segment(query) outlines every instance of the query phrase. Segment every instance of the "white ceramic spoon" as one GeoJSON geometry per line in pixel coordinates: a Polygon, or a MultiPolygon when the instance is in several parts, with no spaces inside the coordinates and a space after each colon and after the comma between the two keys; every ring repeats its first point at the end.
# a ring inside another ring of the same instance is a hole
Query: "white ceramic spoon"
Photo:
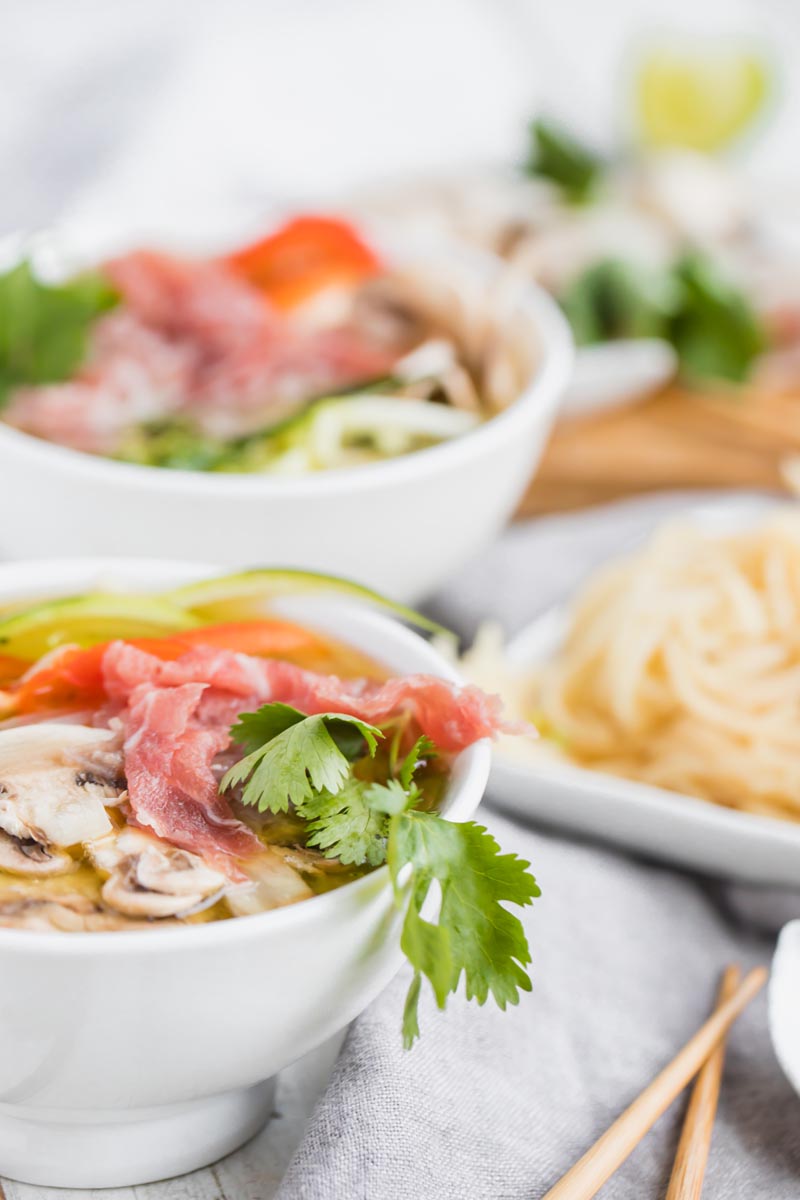
{"type": "Polygon", "coordinates": [[[776,1056],[787,1078],[800,1095],[800,1022],[797,1017],[800,1004],[800,920],[793,920],[781,930],[773,960],[768,997],[768,1015],[770,1032],[776,1056]]]}
{"type": "Polygon", "coordinates": [[[674,377],[677,367],[677,359],[674,350],[666,341],[659,339],[625,339],[580,348],[577,352],[573,374],[562,403],[562,414],[568,416],[586,416],[619,407],[630,406],[643,400],[666,385],[674,377]]]}

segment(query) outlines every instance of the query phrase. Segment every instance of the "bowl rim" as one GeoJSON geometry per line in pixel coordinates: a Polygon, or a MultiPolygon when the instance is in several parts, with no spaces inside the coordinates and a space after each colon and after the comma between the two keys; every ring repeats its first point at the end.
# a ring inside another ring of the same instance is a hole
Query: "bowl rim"
{"type": "MultiPolygon", "coordinates": [[[[303,921],[336,919],[336,911],[391,887],[388,868],[385,864],[357,879],[327,892],[290,905],[247,916],[199,924],[146,929],[75,932],[0,928],[0,951],[27,956],[41,954],[79,957],[88,953],[108,955],[131,953],[166,953],[206,949],[264,935],[271,929],[290,929],[303,921]]],[[[120,572],[147,580],[153,573],[173,579],[175,585],[226,571],[214,564],[125,557],[29,559],[0,564],[0,601],[10,585],[41,574],[77,573],[90,579],[120,572]]],[[[416,651],[429,660],[430,670],[455,683],[466,683],[458,671],[422,636],[392,616],[357,601],[338,597],[331,598],[332,611],[356,616],[360,624],[383,636],[394,651],[416,651]]],[[[488,781],[491,759],[490,739],[484,737],[457,755],[458,777],[448,788],[445,814],[457,809],[456,820],[469,819],[470,814],[461,815],[459,800],[473,787],[480,793],[472,812],[480,805],[488,781]]],[[[280,598],[291,603],[291,594],[280,598]]],[[[294,598],[310,598],[298,592],[294,598]]]]}
{"type": "MultiPolygon", "coordinates": [[[[551,419],[571,376],[575,358],[574,341],[567,321],[554,299],[536,283],[516,275],[519,291],[514,303],[531,318],[539,336],[539,359],[531,378],[510,406],[475,428],[455,438],[384,461],[293,476],[194,471],[127,463],[70,448],[14,428],[0,419],[0,452],[29,457],[34,463],[92,483],[121,484],[169,494],[254,497],[332,496],[399,484],[461,464],[467,464],[523,433],[533,419],[551,419]]],[[[393,237],[366,222],[358,223],[369,238],[400,257],[428,248],[470,268],[485,279],[499,278],[504,270],[514,270],[496,255],[450,238],[420,239],[407,234],[393,237]]],[[[69,229],[51,231],[69,236],[69,229]]],[[[20,235],[13,234],[3,240],[9,242],[20,235]]]]}

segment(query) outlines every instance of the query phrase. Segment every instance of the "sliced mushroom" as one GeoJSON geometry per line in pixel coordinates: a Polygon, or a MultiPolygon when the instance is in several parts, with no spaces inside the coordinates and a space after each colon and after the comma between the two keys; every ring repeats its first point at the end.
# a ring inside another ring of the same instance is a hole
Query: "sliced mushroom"
{"type": "Polygon", "coordinates": [[[170,845],[146,833],[128,829],[118,835],[113,834],[89,844],[86,848],[97,868],[110,873],[101,890],[102,900],[113,909],[128,916],[158,919],[185,914],[206,903],[211,903],[222,893],[227,881],[224,875],[212,869],[198,856],[170,845]]]}
{"type": "Polygon", "coordinates": [[[435,376],[440,376],[458,363],[456,347],[451,340],[444,338],[435,338],[426,340],[396,362],[392,373],[403,382],[413,382],[435,376]]]}
{"type": "Polygon", "coordinates": [[[288,905],[310,897],[314,894],[297,871],[287,862],[277,847],[265,847],[264,852],[241,866],[250,879],[248,883],[229,887],[227,894],[228,905],[235,916],[253,915],[271,909],[288,905]]]}
{"type": "Polygon", "coordinates": [[[111,825],[105,806],[118,800],[121,787],[70,763],[70,756],[110,742],[116,736],[111,732],[78,725],[43,723],[0,732],[0,829],[21,841],[32,840],[44,846],[66,847],[100,837],[110,831],[111,825]]]}
{"type": "Polygon", "coordinates": [[[20,839],[0,830],[0,869],[17,875],[43,877],[63,874],[74,869],[76,864],[69,854],[46,846],[33,839],[20,839]]]}
{"type": "Polygon", "coordinates": [[[424,325],[406,293],[395,286],[394,281],[379,277],[369,281],[357,291],[354,306],[354,319],[361,331],[368,336],[389,346],[412,347],[424,334],[424,325]]]}
{"type": "MultiPolygon", "coordinates": [[[[111,722],[118,727],[109,729],[110,736],[99,741],[95,740],[85,745],[83,743],[73,746],[65,756],[68,765],[78,767],[83,785],[92,784],[106,785],[112,793],[117,791],[116,803],[121,803],[127,796],[124,771],[123,734],[120,722],[111,722]]],[[[106,806],[115,801],[110,797],[106,801],[106,806]]]]}
{"type": "Polygon", "coordinates": [[[3,900],[0,904],[0,928],[17,928],[38,931],[88,932],[134,929],[146,927],[148,923],[130,919],[115,913],[110,913],[80,894],[67,894],[58,896],[25,897],[3,900]]]}
{"type": "Polygon", "coordinates": [[[423,343],[396,363],[393,371],[403,383],[403,393],[425,399],[442,398],[454,407],[473,412],[480,412],[481,401],[469,372],[458,361],[457,349],[452,341],[444,338],[435,338],[423,343]]]}

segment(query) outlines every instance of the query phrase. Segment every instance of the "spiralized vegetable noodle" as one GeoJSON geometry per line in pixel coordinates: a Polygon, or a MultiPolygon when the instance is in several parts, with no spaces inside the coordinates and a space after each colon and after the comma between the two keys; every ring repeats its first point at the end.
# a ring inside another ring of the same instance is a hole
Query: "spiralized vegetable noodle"
{"type": "Polygon", "coordinates": [[[783,513],[750,530],[726,536],[713,535],[683,523],[666,526],[642,551],[595,576],[576,605],[562,651],[538,673],[533,701],[542,730],[555,736],[573,760],[592,768],[646,782],[750,812],[798,820],[800,816],[800,517],[783,513]]]}

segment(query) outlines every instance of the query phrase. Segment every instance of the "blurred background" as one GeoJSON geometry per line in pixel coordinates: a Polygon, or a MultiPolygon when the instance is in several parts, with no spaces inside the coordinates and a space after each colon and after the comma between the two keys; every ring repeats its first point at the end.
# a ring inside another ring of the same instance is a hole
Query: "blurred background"
{"type": "Polygon", "coordinates": [[[433,221],[524,263],[565,305],[578,341],[590,347],[613,340],[613,354],[587,354],[524,512],[568,508],[652,488],[721,485],[793,488],[800,477],[800,442],[793,411],[800,378],[800,83],[800,12],[794,0],[619,0],[608,6],[585,0],[404,0],[226,0],[145,0],[111,5],[100,0],[6,0],[9,33],[0,47],[5,98],[0,118],[0,151],[7,166],[0,202],[2,228],[36,230],[62,220],[92,229],[109,223],[138,233],[249,230],[296,207],[365,208],[386,217],[433,221]],[[652,291],[665,281],[618,271],[618,260],[661,271],[689,246],[713,271],[680,282],[697,293],[682,344],[653,317],[652,291]],[[555,124],[557,145],[543,143],[529,123],[541,115],[555,124]],[[529,187],[538,175],[552,189],[545,196],[529,187]],[[580,182],[588,160],[591,188],[580,182]]]}
{"type": "Polygon", "coordinates": [[[101,0],[6,0],[7,32],[0,49],[5,101],[0,119],[0,149],[7,167],[0,204],[3,226],[44,224],[65,213],[104,210],[160,214],[190,197],[196,206],[242,206],[341,194],[354,186],[435,170],[515,163],[525,155],[525,124],[542,105],[600,146],[611,147],[630,129],[630,64],[640,46],[663,36],[758,41],[772,55],[779,101],[767,135],[745,149],[750,167],[787,173],[796,169],[800,97],[795,81],[800,43],[800,14],[793,0],[672,0],[619,0],[608,6],[585,0],[407,0],[402,6],[383,0],[171,0],[106,3],[101,0]]]}

